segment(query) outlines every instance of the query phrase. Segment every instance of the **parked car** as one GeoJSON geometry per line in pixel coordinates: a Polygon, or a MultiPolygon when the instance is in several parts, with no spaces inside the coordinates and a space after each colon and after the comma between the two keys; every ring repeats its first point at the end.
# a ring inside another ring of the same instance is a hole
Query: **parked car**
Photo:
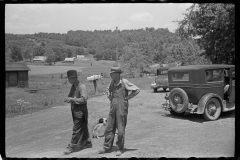
{"type": "Polygon", "coordinates": [[[228,111],[235,110],[235,65],[192,65],[190,66],[186,66],[174,67],[168,70],[168,75],[169,95],[166,94],[165,100],[167,101],[163,104],[163,108],[170,111],[171,114],[181,116],[185,114],[186,112],[198,114],[202,114],[206,120],[217,120],[222,112],[226,112],[228,111]],[[226,83],[230,84],[228,90],[224,93],[224,89],[226,87],[226,83]]]}
{"type": "Polygon", "coordinates": [[[157,77],[153,80],[155,81],[151,84],[151,88],[152,88],[154,92],[158,92],[156,91],[160,88],[164,88],[163,89],[165,92],[168,87],[168,75],[167,75],[169,67],[162,67],[158,69],[157,70],[157,77]]]}

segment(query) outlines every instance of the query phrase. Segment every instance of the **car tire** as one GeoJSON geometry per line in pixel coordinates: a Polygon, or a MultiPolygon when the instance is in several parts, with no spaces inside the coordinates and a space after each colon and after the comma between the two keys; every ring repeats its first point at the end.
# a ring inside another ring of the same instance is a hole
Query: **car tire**
{"type": "Polygon", "coordinates": [[[166,92],[166,89],[168,88],[163,88],[163,91],[166,92]]]}
{"type": "Polygon", "coordinates": [[[177,113],[181,113],[185,112],[188,106],[189,102],[189,101],[188,97],[186,93],[183,89],[179,88],[176,88],[172,89],[169,95],[169,102],[173,111],[175,111],[177,113]]]}
{"type": "Polygon", "coordinates": [[[170,110],[170,113],[173,115],[182,117],[180,116],[182,116],[186,113],[185,112],[179,113],[175,112],[174,110],[170,110]]]}
{"type": "Polygon", "coordinates": [[[221,113],[221,106],[219,101],[215,98],[210,98],[207,102],[205,106],[204,113],[203,112],[203,117],[207,120],[211,121],[216,120],[218,119],[221,113]]]}
{"type": "Polygon", "coordinates": [[[152,89],[154,90],[154,94],[155,93],[157,92],[157,88],[152,89]]]}

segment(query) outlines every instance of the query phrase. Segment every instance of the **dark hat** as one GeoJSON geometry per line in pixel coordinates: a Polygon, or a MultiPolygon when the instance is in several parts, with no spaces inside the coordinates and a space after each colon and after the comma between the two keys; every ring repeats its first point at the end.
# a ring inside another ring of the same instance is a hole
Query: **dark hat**
{"type": "Polygon", "coordinates": [[[109,73],[120,73],[121,75],[122,71],[121,68],[118,66],[114,66],[111,68],[111,72],[109,73]]]}
{"type": "Polygon", "coordinates": [[[77,76],[77,71],[75,70],[71,70],[67,71],[67,77],[66,78],[78,77],[77,76]]]}

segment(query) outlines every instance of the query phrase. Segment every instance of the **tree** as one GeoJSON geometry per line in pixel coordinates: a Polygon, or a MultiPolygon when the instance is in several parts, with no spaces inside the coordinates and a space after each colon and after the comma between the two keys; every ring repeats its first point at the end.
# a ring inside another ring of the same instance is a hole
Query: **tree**
{"type": "Polygon", "coordinates": [[[18,61],[22,61],[23,59],[21,52],[21,48],[17,45],[13,45],[11,48],[11,59],[16,62],[18,61]]]}
{"type": "Polygon", "coordinates": [[[24,52],[22,53],[25,60],[31,60],[32,58],[32,52],[33,52],[31,48],[26,48],[22,51],[24,52]]]}
{"type": "Polygon", "coordinates": [[[84,53],[84,48],[80,47],[77,47],[75,50],[76,55],[84,55],[85,51],[84,53]]]}
{"type": "Polygon", "coordinates": [[[177,32],[180,36],[185,38],[194,37],[198,38],[198,42],[201,48],[203,48],[205,51],[204,55],[210,58],[213,63],[235,64],[235,4],[226,4],[218,3],[214,4],[210,3],[202,4],[193,4],[187,11],[183,20],[178,22],[179,28],[178,26],[177,32]]]}
{"type": "Polygon", "coordinates": [[[55,57],[55,61],[63,61],[67,55],[66,56],[65,48],[56,46],[55,46],[53,47],[52,48],[52,49],[54,53],[55,57]]]}
{"type": "Polygon", "coordinates": [[[45,53],[45,49],[41,46],[37,46],[35,47],[34,48],[34,56],[43,56],[45,53]]]}
{"type": "Polygon", "coordinates": [[[71,49],[69,47],[68,49],[67,47],[66,52],[67,57],[71,58],[72,56],[73,58],[73,53],[71,49]]]}
{"type": "Polygon", "coordinates": [[[50,64],[54,62],[55,62],[56,59],[53,51],[51,48],[47,48],[49,49],[46,49],[45,55],[47,58],[46,62],[50,64]]]}
{"type": "Polygon", "coordinates": [[[133,44],[129,46],[125,46],[123,50],[124,50],[124,52],[120,58],[120,61],[123,67],[125,74],[132,77],[136,77],[143,69],[144,68],[148,68],[151,63],[152,63],[151,58],[149,58],[149,55],[144,55],[143,51],[142,53],[139,44],[133,44]]]}

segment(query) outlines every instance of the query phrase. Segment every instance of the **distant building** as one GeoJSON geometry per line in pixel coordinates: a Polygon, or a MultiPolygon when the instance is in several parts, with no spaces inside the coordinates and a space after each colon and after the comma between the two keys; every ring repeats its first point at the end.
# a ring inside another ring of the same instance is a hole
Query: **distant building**
{"type": "Polygon", "coordinates": [[[66,63],[64,64],[74,64],[75,58],[75,57],[71,58],[65,58],[64,62],[66,63]]]}
{"type": "Polygon", "coordinates": [[[45,56],[35,56],[33,60],[35,62],[45,62],[47,59],[47,57],[45,56]]]}
{"type": "Polygon", "coordinates": [[[16,86],[21,87],[28,87],[28,71],[31,69],[23,62],[7,62],[5,63],[6,81],[6,87],[12,87],[16,86]]]}
{"type": "Polygon", "coordinates": [[[84,59],[86,57],[83,55],[77,55],[77,59],[84,59]]]}

